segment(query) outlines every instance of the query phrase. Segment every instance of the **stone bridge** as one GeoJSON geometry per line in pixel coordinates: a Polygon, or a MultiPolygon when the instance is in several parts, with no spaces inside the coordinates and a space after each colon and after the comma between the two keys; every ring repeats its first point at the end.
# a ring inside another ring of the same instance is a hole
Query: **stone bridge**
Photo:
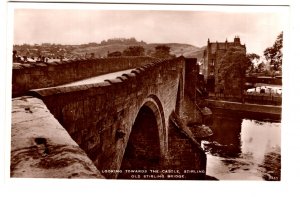
{"type": "MultiPolygon", "coordinates": [[[[86,160],[91,160],[100,173],[92,173],[94,177],[116,178],[163,179],[204,179],[206,174],[206,156],[199,143],[199,133],[189,129],[188,124],[196,121],[201,123],[201,114],[191,104],[194,87],[192,82],[197,76],[196,60],[182,57],[166,60],[159,60],[147,57],[91,59],[48,64],[44,63],[36,64],[15,64],[13,71],[13,104],[20,101],[26,95],[26,100],[39,99],[51,113],[59,123],[54,123],[62,126],[87,156],[86,160]],[[63,85],[71,82],[103,74],[128,69],[134,69],[115,78],[98,83],[75,85],[63,85]]],[[[13,113],[12,126],[12,163],[11,176],[23,177],[21,163],[28,162],[21,159],[20,152],[16,153],[14,136],[18,136],[17,131],[21,130],[20,125],[14,118],[13,113]]],[[[29,111],[34,114],[27,103],[18,105],[24,108],[23,114],[29,111]]],[[[29,137],[35,138],[43,133],[39,133],[29,137]]],[[[48,136],[44,140],[56,141],[48,136]]],[[[59,166],[60,170],[64,171],[64,167],[59,166]]]]}

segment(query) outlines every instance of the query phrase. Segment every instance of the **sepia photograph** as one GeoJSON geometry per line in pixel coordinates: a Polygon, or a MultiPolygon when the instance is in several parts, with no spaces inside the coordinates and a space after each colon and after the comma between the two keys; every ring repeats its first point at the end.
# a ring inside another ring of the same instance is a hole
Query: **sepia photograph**
{"type": "Polygon", "coordinates": [[[245,1],[217,0],[211,2],[204,0],[138,2],[121,0],[117,2],[92,0],[85,2],[78,0],[55,1],[19,0],[7,1],[0,6],[1,19],[1,34],[0,81],[1,86],[0,115],[3,142],[1,146],[0,176],[3,176],[4,196],[50,196],[58,195],[79,196],[95,195],[154,196],[225,195],[246,197],[255,196],[287,196],[298,187],[294,184],[299,176],[298,167],[300,163],[297,153],[300,139],[298,77],[298,38],[296,21],[297,7],[293,0],[287,2],[262,0],[245,1]]]}
{"type": "Polygon", "coordinates": [[[58,4],[41,4],[34,6],[20,6],[13,4],[11,8],[13,16],[12,25],[11,70],[11,127],[10,178],[106,179],[137,180],[200,180],[213,181],[236,180],[281,181],[281,141],[282,97],[284,92],[282,75],[284,51],[289,11],[287,6],[211,6],[207,5],[181,6],[132,5],[126,6],[96,4],[92,7],[74,3],[71,7],[58,4]]]}

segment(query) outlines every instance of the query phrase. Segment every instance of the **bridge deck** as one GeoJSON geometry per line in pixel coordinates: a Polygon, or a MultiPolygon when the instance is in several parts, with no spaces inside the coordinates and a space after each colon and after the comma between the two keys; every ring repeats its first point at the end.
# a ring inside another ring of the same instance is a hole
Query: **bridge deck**
{"type": "Polygon", "coordinates": [[[85,85],[97,83],[104,82],[104,80],[111,79],[115,79],[117,77],[123,75],[121,74],[130,73],[130,72],[135,69],[126,69],[128,70],[124,70],[116,72],[105,74],[94,77],[89,78],[77,81],[65,84],[57,86],[58,87],[67,87],[81,85],[85,85]]]}

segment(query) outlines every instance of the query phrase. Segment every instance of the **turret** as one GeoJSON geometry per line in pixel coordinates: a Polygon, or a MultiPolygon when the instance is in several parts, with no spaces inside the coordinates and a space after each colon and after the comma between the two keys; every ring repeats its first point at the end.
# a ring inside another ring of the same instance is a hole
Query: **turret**
{"type": "Polygon", "coordinates": [[[211,53],[211,46],[210,39],[208,37],[207,46],[207,53],[211,53]]]}
{"type": "Polygon", "coordinates": [[[235,36],[234,41],[235,44],[240,44],[240,40],[239,36],[235,36]]]}

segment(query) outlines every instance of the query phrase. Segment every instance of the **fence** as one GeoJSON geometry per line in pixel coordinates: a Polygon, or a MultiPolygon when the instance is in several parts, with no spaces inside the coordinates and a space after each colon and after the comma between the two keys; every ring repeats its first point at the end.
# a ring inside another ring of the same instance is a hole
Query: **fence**
{"type": "Polygon", "coordinates": [[[269,105],[281,105],[282,103],[282,96],[280,94],[276,94],[260,93],[245,93],[244,96],[245,102],[258,104],[269,105]]]}

